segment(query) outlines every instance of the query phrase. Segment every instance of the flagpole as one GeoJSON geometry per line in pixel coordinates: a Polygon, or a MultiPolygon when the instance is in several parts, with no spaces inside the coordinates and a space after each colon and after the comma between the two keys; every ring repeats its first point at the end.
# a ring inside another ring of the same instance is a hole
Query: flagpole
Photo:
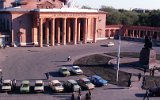
{"type": "Polygon", "coordinates": [[[118,83],[119,79],[119,70],[120,58],[120,52],[121,48],[120,50],[121,46],[121,35],[119,33],[118,38],[119,36],[118,47],[117,60],[117,75],[116,80],[118,83]]]}

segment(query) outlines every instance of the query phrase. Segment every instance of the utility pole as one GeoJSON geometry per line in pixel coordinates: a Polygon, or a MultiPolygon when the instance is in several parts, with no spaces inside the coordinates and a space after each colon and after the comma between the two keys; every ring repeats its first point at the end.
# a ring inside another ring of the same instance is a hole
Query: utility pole
{"type": "Polygon", "coordinates": [[[117,75],[116,80],[118,83],[119,79],[119,68],[120,58],[120,54],[121,42],[121,36],[122,35],[118,34],[119,41],[118,42],[118,47],[117,60],[117,75]]]}

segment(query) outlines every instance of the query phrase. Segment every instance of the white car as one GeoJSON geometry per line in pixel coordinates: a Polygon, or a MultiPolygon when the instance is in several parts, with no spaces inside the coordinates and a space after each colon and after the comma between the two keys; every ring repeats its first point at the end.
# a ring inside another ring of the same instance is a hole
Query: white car
{"type": "Polygon", "coordinates": [[[12,81],[10,80],[4,80],[2,84],[2,91],[5,92],[11,92],[12,88],[12,81]]]}
{"type": "Polygon", "coordinates": [[[63,92],[64,91],[64,87],[63,87],[61,82],[57,80],[51,80],[53,81],[49,82],[49,87],[55,92],[63,92]]]}
{"type": "Polygon", "coordinates": [[[36,92],[44,92],[44,84],[42,80],[36,80],[34,90],[36,92]]]}
{"type": "Polygon", "coordinates": [[[109,47],[115,46],[114,45],[114,43],[112,42],[110,42],[106,45],[109,47]]]}
{"type": "Polygon", "coordinates": [[[83,74],[83,72],[80,68],[79,66],[72,66],[71,71],[72,73],[78,75],[83,74]]]}

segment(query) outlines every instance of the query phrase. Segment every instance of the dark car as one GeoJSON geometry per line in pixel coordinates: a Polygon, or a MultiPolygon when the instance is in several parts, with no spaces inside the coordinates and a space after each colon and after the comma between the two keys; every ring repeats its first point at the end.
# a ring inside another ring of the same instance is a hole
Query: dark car
{"type": "Polygon", "coordinates": [[[90,81],[95,85],[98,86],[102,86],[107,85],[108,81],[105,80],[101,77],[97,75],[92,75],[94,76],[89,77],[90,81]]]}
{"type": "Polygon", "coordinates": [[[150,88],[149,91],[149,95],[152,96],[160,96],[160,87],[155,87],[157,88],[150,88]]]}
{"type": "Polygon", "coordinates": [[[75,80],[71,79],[69,80],[65,82],[64,81],[64,86],[63,84],[65,91],[70,92],[74,92],[79,91],[80,87],[81,88],[75,80]]]}

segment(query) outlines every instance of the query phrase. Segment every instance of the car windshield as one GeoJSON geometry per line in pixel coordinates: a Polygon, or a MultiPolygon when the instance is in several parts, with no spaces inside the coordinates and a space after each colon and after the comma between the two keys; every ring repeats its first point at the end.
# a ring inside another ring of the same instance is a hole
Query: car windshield
{"type": "Polygon", "coordinates": [[[42,84],[40,83],[36,83],[35,86],[42,86],[42,84]]]}
{"type": "Polygon", "coordinates": [[[85,81],[85,84],[90,84],[90,81],[85,81]]]}
{"type": "Polygon", "coordinates": [[[23,84],[22,87],[28,87],[30,85],[27,84],[23,84]]]}
{"type": "Polygon", "coordinates": [[[55,84],[53,85],[55,86],[61,86],[61,83],[57,83],[55,84]]]}
{"type": "Polygon", "coordinates": [[[75,70],[79,70],[81,68],[72,68],[75,70]]]}
{"type": "Polygon", "coordinates": [[[67,71],[67,69],[62,69],[62,71],[67,71]]]}
{"type": "Polygon", "coordinates": [[[3,86],[11,86],[11,84],[9,83],[3,83],[3,86]]]}
{"type": "Polygon", "coordinates": [[[73,85],[79,85],[77,83],[73,83],[73,85]]]}
{"type": "Polygon", "coordinates": [[[102,78],[100,77],[95,78],[98,80],[102,80],[102,78]]]}

